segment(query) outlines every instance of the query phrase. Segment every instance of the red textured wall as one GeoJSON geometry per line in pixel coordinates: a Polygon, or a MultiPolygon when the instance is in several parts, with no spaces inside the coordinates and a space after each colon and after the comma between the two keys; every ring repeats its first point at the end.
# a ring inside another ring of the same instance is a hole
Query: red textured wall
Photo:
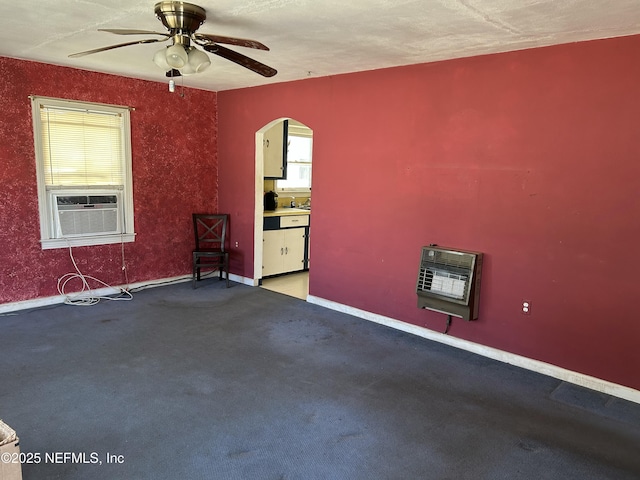
{"type": "Polygon", "coordinates": [[[234,209],[236,234],[244,246],[239,255],[238,273],[252,276],[254,132],[274,118],[289,116],[314,129],[314,156],[312,198],[310,294],[438,331],[444,331],[445,316],[416,308],[415,285],[421,246],[432,243],[486,253],[478,321],[454,320],[449,334],[638,389],[640,323],[637,319],[640,225],[637,218],[640,205],[640,147],[638,123],[640,116],[640,62],[640,36],[634,36],[266,86],[219,93],[220,204],[223,210],[234,209]],[[531,301],[531,315],[520,313],[523,299],[531,301]]]}
{"type": "MultiPolygon", "coordinates": [[[[217,93],[186,89],[184,97],[168,93],[167,85],[0,57],[0,97],[2,104],[0,111],[0,163],[2,174],[2,201],[0,205],[0,266],[0,303],[57,295],[57,278],[74,270],[67,249],[42,250],[40,244],[36,176],[30,101],[29,94],[136,107],[131,115],[134,206],[136,241],[124,245],[128,279],[130,283],[189,274],[192,243],[191,213],[195,211],[215,211],[217,207],[217,93]]],[[[113,285],[123,285],[126,280],[121,268],[121,245],[74,248],[74,255],[82,272],[113,285]]]]}

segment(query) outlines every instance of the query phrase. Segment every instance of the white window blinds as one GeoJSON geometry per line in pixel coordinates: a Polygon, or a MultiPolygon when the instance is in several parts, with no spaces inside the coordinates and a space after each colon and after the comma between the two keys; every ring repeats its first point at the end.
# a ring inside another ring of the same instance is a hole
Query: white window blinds
{"type": "Polygon", "coordinates": [[[113,112],[101,112],[53,106],[41,105],[40,109],[42,152],[43,156],[44,180],[46,187],[71,186],[119,186],[124,184],[124,172],[123,121],[122,114],[113,112]]]}

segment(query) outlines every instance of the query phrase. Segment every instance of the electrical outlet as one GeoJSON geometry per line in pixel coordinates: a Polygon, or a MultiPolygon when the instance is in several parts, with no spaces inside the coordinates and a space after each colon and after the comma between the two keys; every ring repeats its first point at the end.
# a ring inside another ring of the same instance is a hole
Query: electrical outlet
{"type": "Polygon", "coordinates": [[[522,314],[526,315],[530,315],[531,313],[531,302],[527,300],[523,300],[522,305],[522,314]]]}

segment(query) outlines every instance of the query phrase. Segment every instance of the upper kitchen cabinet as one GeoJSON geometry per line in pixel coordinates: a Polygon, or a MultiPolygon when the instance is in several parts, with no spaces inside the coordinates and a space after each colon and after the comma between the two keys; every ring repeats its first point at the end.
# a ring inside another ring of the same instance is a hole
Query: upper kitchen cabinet
{"type": "Polygon", "coordinates": [[[276,124],[264,133],[263,140],[264,178],[282,179],[286,179],[287,157],[287,147],[288,125],[288,120],[284,120],[276,124]]]}

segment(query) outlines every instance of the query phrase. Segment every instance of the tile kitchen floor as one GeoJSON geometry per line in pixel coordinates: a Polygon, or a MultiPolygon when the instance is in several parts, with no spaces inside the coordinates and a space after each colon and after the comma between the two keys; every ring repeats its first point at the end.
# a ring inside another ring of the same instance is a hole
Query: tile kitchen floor
{"type": "Polygon", "coordinates": [[[262,288],[280,293],[286,295],[295,297],[306,301],[308,293],[308,281],[309,271],[294,273],[271,278],[263,279],[262,284],[262,288]]]}

